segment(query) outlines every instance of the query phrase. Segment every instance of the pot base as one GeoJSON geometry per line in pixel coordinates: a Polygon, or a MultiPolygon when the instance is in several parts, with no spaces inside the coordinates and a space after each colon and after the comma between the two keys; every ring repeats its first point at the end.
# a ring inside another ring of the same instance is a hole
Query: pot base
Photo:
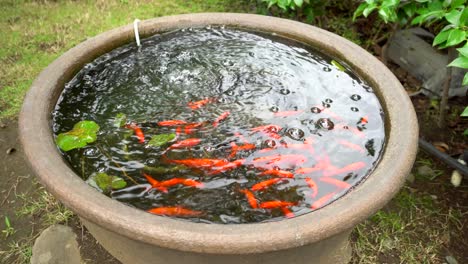
{"type": "Polygon", "coordinates": [[[120,235],[115,232],[111,232],[84,219],[80,218],[82,222],[99,243],[112,255],[124,264],[145,264],[149,263],[160,264],[178,264],[182,263],[191,264],[248,264],[259,263],[282,264],[286,263],[291,264],[301,264],[305,263],[324,264],[334,263],[335,264],[344,264],[349,263],[351,256],[351,248],[349,244],[349,236],[352,230],[348,230],[339,234],[315,243],[285,250],[276,251],[257,254],[233,255],[235,254],[207,254],[181,251],[159,247],[140,242],[120,235]]]}

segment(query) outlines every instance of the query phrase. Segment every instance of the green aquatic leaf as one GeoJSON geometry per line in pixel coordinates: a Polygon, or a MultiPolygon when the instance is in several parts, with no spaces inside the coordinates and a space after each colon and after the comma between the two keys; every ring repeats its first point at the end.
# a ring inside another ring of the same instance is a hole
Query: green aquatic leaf
{"type": "Polygon", "coordinates": [[[84,120],[86,121],[81,121],[74,125],[73,129],[67,132],[61,133],[56,137],[56,143],[60,149],[64,151],[68,151],[74,149],[81,148],[85,146],[89,143],[96,141],[97,137],[96,133],[99,131],[100,127],[93,121],[88,121],[84,120]]]}
{"type": "Polygon", "coordinates": [[[118,113],[115,117],[113,123],[115,127],[120,127],[124,126],[127,120],[127,116],[123,113],[118,113]]]}
{"type": "Polygon", "coordinates": [[[94,180],[96,184],[103,192],[107,192],[111,190],[112,189],[120,189],[126,187],[127,183],[121,178],[116,176],[109,176],[108,174],[104,173],[99,173],[95,175],[94,176],[94,180]]]}
{"type": "Polygon", "coordinates": [[[346,71],[346,68],[343,66],[338,62],[334,60],[333,61],[332,59],[331,64],[337,68],[338,70],[342,71],[346,71]]]}
{"type": "Polygon", "coordinates": [[[176,138],[176,134],[174,133],[170,133],[172,134],[162,134],[153,136],[151,140],[150,140],[148,144],[151,146],[159,147],[175,139],[176,138]]]}
{"type": "Polygon", "coordinates": [[[126,187],[127,184],[126,181],[119,177],[114,176],[112,177],[112,181],[111,185],[112,189],[121,189],[125,187],[126,187]]]}
{"type": "Polygon", "coordinates": [[[463,117],[468,117],[468,105],[464,110],[461,115],[463,117]]]}

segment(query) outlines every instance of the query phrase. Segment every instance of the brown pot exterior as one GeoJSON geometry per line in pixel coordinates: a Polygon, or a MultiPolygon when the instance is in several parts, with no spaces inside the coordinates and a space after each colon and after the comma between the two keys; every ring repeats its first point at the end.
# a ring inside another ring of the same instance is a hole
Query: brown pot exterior
{"type": "MultiPolygon", "coordinates": [[[[308,259],[297,256],[303,254],[320,260],[322,251],[334,255],[330,241],[336,241],[340,245],[346,241],[351,229],[386,204],[400,189],[413,164],[417,149],[418,127],[413,106],[398,80],[380,61],[355,44],[336,35],[312,26],[284,19],[248,14],[216,13],[205,13],[171,16],[142,21],[139,26],[142,37],[181,28],[211,25],[222,25],[272,33],[303,42],[347,64],[373,87],[386,113],[386,145],[381,161],[368,178],[342,198],[319,210],[296,218],[274,222],[236,225],[206,224],[195,223],[152,215],[106,197],[87,185],[63,160],[55,145],[51,128],[51,113],[64,86],[84,65],[101,55],[134,40],[133,25],[129,25],[103,33],[82,43],[68,51],[52,63],[37,77],[25,99],[20,117],[20,137],[28,159],[40,181],[51,193],[83,219],[91,231],[113,254],[130,263],[133,255],[135,260],[142,256],[155,257],[160,254],[142,253],[143,248],[157,252],[167,251],[167,258],[176,263],[197,263],[213,256],[213,261],[231,263],[262,263],[266,261],[276,263],[282,258],[288,263],[302,263],[308,259]],[[125,239],[132,242],[117,242],[118,239],[125,239]],[[319,246],[323,243],[331,246],[319,246]],[[122,248],[111,248],[116,245],[122,248]]],[[[340,263],[328,259],[317,263],[340,263]]],[[[144,263],[158,263],[153,261],[143,262],[144,263]]]]}

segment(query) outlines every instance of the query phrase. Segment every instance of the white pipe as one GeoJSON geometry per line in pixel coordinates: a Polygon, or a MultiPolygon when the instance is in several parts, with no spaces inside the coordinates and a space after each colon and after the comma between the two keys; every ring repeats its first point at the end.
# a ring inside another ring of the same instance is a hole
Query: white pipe
{"type": "Polygon", "coordinates": [[[138,28],[138,24],[140,21],[139,19],[135,19],[133,24],[134,26],[134,30],[136,42],[138,47],[141,46],[140,41],[139,33],[138,28]]]}

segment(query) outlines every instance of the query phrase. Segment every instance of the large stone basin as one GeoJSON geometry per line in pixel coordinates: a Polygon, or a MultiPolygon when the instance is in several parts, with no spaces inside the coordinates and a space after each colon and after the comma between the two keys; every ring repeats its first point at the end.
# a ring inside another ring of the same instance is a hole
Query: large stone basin
{"type": "Polygon", "coordinates": [[[386,142],[383,156],[375,169],[367,179],[342,198],[319,210],[296,218],[274,222],[251,224],[228,225],[195,223],[152,215],[111,199],[86,184],[65,162],[56,147],[51,128],[51,113],[64,86],[84,65],[99,56],[127,43],[134,42],[133,24],[103,33],[80,44],[68,51],[48,66],[35,80],[25,99],[20,118],[20,137],[28,159],[40,181],[54,196],[77,214],[96,239],[113,255],[124,263],[282,263],[347,263],[350,259],[349,235],[353,228],[386,204],[400,189],[413,164],[417,148],[418,128],[412,104],[396,77],[379,61],[366,51],[349,41],[334,34],[312,26],[288,20],[257,15],[222,13],[205,13],[164,17],[142,21],[139,26],[142,37],[181,28],[211,25],[222,25],[272,33],[306,43],[324,53],[345,62],[373,87],[385,111],[386,133],[386,142]]]}

